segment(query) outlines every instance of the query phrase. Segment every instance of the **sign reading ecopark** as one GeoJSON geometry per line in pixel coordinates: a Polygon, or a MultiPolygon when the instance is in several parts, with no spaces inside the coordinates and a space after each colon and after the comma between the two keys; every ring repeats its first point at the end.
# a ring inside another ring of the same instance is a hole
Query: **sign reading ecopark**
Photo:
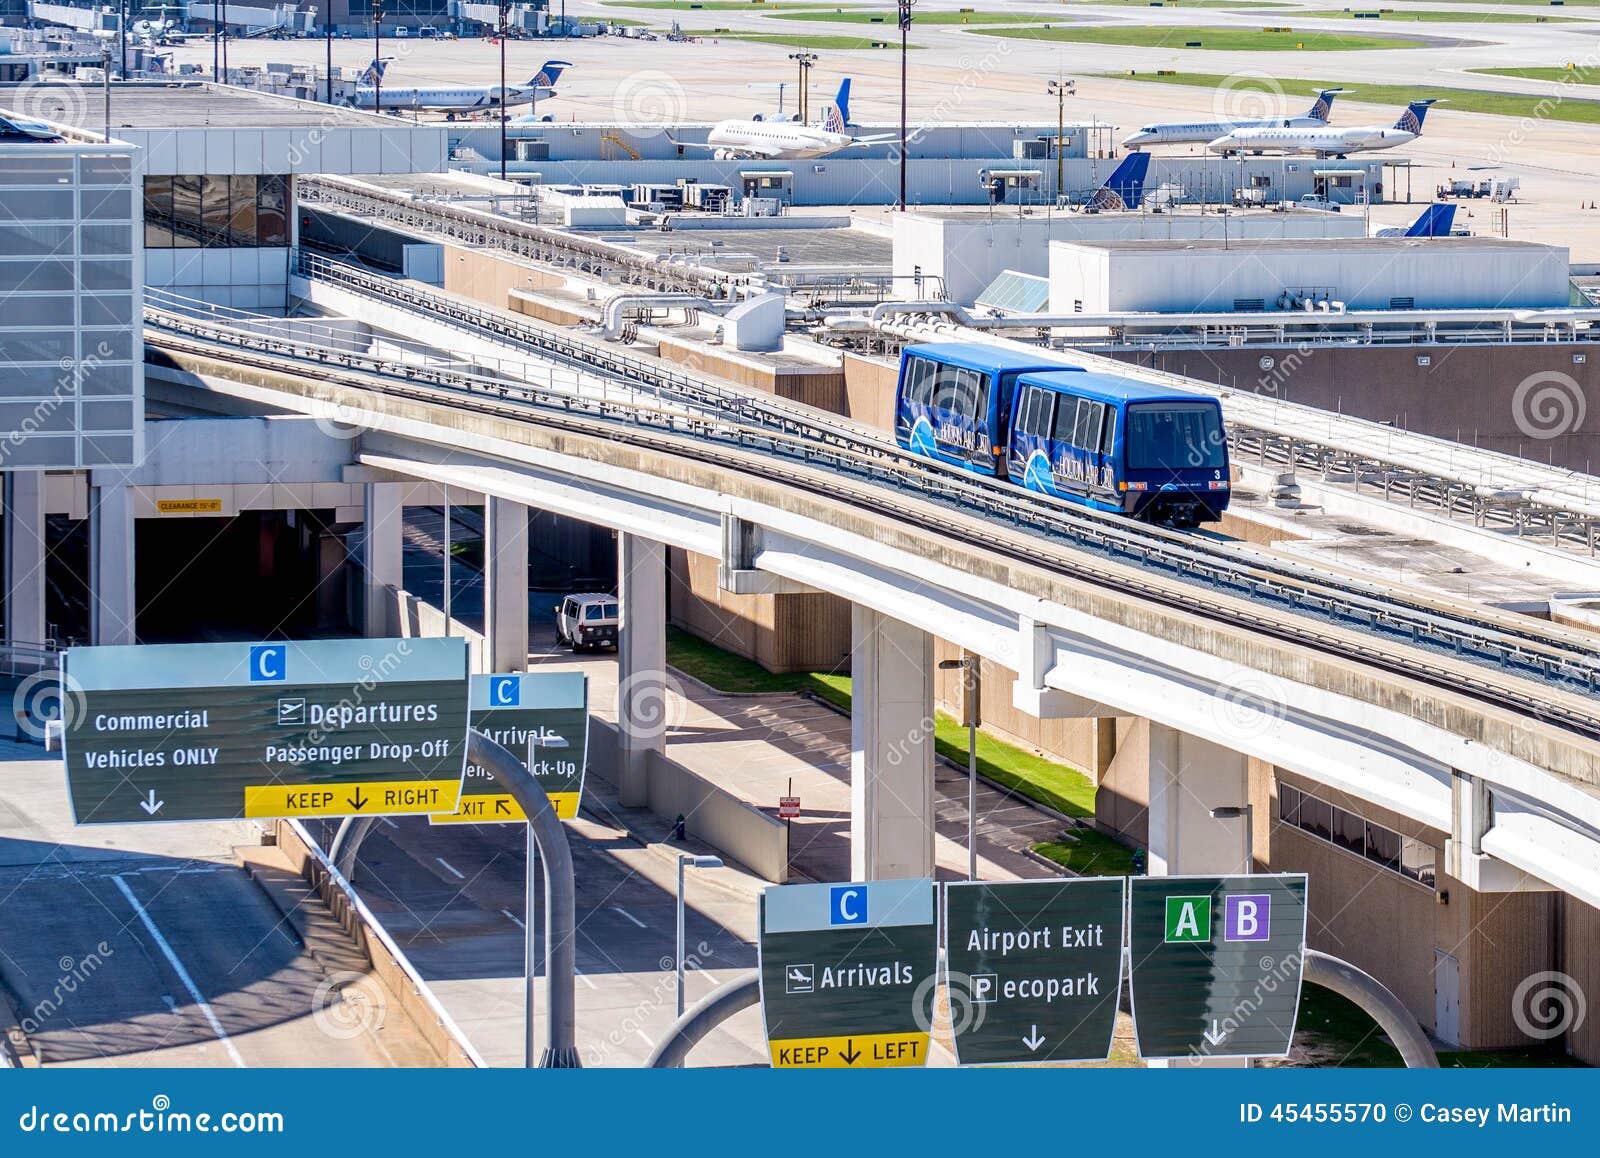
{"type": "MultiPolygon", "coordinates": [[[[588,727],[587,680],[583,672],[559,672],[472,676],[470,687],[470,725],[525,761],[547,793],[559,819],[575,818],[579,807],[585,769],[588,727]]],[[[492,773],[468,759],[459,804],[454,812],[431,815],[432,824],[526,822],[525,812],[515,798],[500,786],[492,773]]]]}
{"type": "Polygon", "coordinates": [[[922,1066],[926,1062],[929,1038],[928,1016],[917,1007],[930,1004],[925,985],[935,976],[937,953],[933,884],[928,878],[865,883],[776,886],[763,891],[760,904],[759,963],[762,1011],[774,1068],[860,1068],[922,1066]]]}
{"type": "Polygon", "coordinates": [[[463,772],[468,718],[467,650],[461,638],[117,646],[69,649],[63,660],[64,755],[75,820],[81,824],[153,821],[429,813],[456,810],[463,772]]]}
{"type": "Polygon", "coordinates": [[[1134,878],[1130,883],[1130,971],[1131,1003],[1139,1056],[1144,1059],[1286,1056],[1291,1045],[1301,985],[1306,921],[1306,876],[1302,874],[1256,874],[1252,875],[1134,878]]]}
{"type": "Polygon", "coordinates": [[[944,886],[947,974],[955,1053],[960,1064],[1030,1063],[1105,1060],[1110,1055],[1119,1003],[1123,946],[1124,878],[1059,879],[997,883],[953,882],[944,886]]]}

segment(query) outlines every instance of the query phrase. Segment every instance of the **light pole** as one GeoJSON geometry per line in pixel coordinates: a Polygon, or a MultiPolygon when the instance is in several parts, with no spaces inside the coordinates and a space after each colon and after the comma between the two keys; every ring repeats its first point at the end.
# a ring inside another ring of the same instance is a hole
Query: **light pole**
{"type": "MultiPolygon", "coordinates": [[[[128,46],[127,31],[128,9],[127,0],[120,0],[119,7],[119,24],[118,28],[120,47],[119,79],[127,80],[128,56],[127,50],[128,46]]],[[[153,41],[159,37],[152,37],[153,41]]]]}
{"type": "Polygon", "coordinates": [[[899,162],[899,193],[897,209],[904,213],[907,205],[907,178],[906,157],[908,144],[907,135],[907,93],[908,35],[912,20],[912,10],[916,0],[897,0],[898,22],[901,35],[899,162]]]}
{"type": "Polygon", "coordinates": [[[333,27],[331,18],[332,0],[326,0],[326,13],[324,17],[326,48],[326,102],[331,105],[333,101],[333,27]]]}
{"type": "Polygon", "coordinates": [[[686,954],[685,913],[685,868],[710,869],[723,867],[723,861],[719,857],[684,853],[678,855],[676,914],[676,943],[675,956],[676,978],[676,1014],[681,1017],[685,1009],[685,958],[686,954]]]}
{"type": "Polygon", "coordinates": [[[1210,809],[1210,815],[1213,819],[1224,820],[1242,819],[1244,823],[1244,838],[1245,848],[1244,869],[1246,873],[1253,871],[1254,866],[1253,845],[1253,805],[1246,804],[1237,806],[1221,806],[1210,809]]]}
{"type": "Polygon", "coordinates": [[[1058,132],[1056,140],[1056,198],[1059,205],[1063,193],[1064,177],[1064,155],[1063,148],[1064,126],[1064,101],[1067,94],[1075,92],[1075,81],[1058,79],[1049,81],[1047,91],[1055,94],[1058,99],[1058,132]]]}
{"type": "MultiPolygon", "coordinates": [[[[500,0],[498,11],[499,51],[499,67],[500,71],[498,96],[500,131],[500,178],[504,183],[507,179],[507,162],[508,134],[506,98],[507,94],[506,53],[507,26],[509,10],[509,0],[500,0]]],[[[537,81],[535,81],[535,98],[537,89],[537,81]]]]}
{"type": "Polygon", "coordinates": [[[228,72],[228,57],[227,0],[221,0],[220,14],[221,18],[221,63],[223,78],[225,79],[228,72]]]}
{"type": "Polygon", "coordinates": [[[789,58],[797,63],[798,71],[798,82],[800,87],[799,110],[799,119],[801,124],[808,124],[809,103],[808,99],[809,89],[809,71],[818,58],[815,53],[798,52],[789,54],[789,58]]]}
{"type": "Polygon", "coordinates": [[[374,31],[374,59],[373,63],[374,83],[374,113],[381,114],[382,59],[381,50],[381,28],[383,13],[382,3],[374,3],[372,7],[372,15],[374,31]]]}
{"type": "MultiPolygon", "coordinates": [[[[537,841],[534,825],[529,822],[526,835],[526,892],[524,925],[525,939],[525,1068],[535,1068],[539,1058],[536,1046],[536,1020],[535,982],[537,974],[537,894],[538,870],[537,841]]],[[[529,732],[526,769],[537,779],[538,772],[537,749],[541,746],[546,749],[567,748],[568,742],[556,733],[544,733],[529,732]]],[[[549,919],[552,907],[546,904],[546,947],[550,945],[549,919]]]]}
{"type": "Polygon", "coordinates": [[[965,655],[960,659],[941,661],[938,666],[943,670],[961,669],[964,673],[963,684],[962,721],[968,728],[968,881],[978,880],[976,844],[976,736],[980,722],[981,677],[978,656],[965,655]]]}

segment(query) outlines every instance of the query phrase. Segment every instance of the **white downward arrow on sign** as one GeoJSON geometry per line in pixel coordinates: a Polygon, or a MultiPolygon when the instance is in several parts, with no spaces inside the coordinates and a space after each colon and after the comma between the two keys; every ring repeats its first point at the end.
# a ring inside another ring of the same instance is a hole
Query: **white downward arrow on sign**
{"type": "Polygon", "coordinates": [[[154,815],[164,805],[164,801],[157,800],[155,790],[151,789],[148,794],[148,798],[140,801],[140,807],[150,815],[154,815]]]}
{"type": "Polygon", "coordinates": [[[1023,1038],[1023,1043],[1028,1046],[1030,1052],[1037,1050],[1039,1046],[1043,1044],[1046,1038],[1039,1035],[1036,1024],[1030,1026],[1030,1035],[1023,1038]]]}
{"type": "Polygon", "coordinates": [[[1228,1031],[1221,1029],[1218,1020],[1214,1018],[1210,1029],[1204,1032],[1204,1036],[1209,1044],[1213,1046],[1219,1045],[1228,1035],[1228,1031]]]}

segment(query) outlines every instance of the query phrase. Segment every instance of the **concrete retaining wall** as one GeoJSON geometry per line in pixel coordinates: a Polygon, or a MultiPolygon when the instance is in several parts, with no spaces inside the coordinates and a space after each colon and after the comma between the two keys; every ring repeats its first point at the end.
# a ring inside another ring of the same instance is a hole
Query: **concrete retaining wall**
{"type": "Polygon", "coordinates": [[[456,1025],[444,1014],[417,971],[359,903],[331,873],[296,823],[281,819],[275,825],[276,843],[298,873],[307,881],[343,928],[349,932],[369,959],[374,974],[446,1066],[453,1068],[479,1068],[484,1064],[456,1025]]]}
{"type": "MultiPolygon", "coordinates": [[[[442,611],[409,592],[389,587],[388,618],[386,633],[389,637],[410,638],[440,637],[445,635],[445,619],[442,611]]],[[[449,634],[466,638],[469,655],[469,671],[476,673],[489,673],[485,636],[452,619],[449,634]]]]}
{"type": "MultiPolygon", "coordinates": [[[[663,754],[653,754],[648,770],[650,810],[668,820],[684,816],[686,835],[706,843],[765,879],[777,884],[786,883],[788,864],[788,826],[774,816],[760,811],[663,754]]],[[[614,784],[618,757],[617,728],[612,724],[591,718],[588,755],[588,772],[614,784]]]]}

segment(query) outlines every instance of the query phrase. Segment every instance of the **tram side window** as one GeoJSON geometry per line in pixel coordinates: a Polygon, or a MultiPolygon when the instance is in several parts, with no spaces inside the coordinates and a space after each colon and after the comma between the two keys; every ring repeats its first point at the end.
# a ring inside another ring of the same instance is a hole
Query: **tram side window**
{"type": "Polygon", "coordinates": [[[908,360],[907,371],[906,396],[908,401],[925,406],[933,402],[935,380],[937,372],[937,366],[926,358],[914,357],[908,360]]]}
{"type": "Polygon", "coordinates": [[[1025,432],[1040,437],[1049,437],[1052,420],[1052,412],[1058,398],[1053,392],[1031,387],[1027,392],[1027,410],[1025,432]]]}
{"type": "Polygon", "coordinates": [[[1100,436],[1099,449],[1102,455],[1109,456],[1113,454],[1117,411],[1112,407],[1108,406],[1102,423],[1100,436]]]}

